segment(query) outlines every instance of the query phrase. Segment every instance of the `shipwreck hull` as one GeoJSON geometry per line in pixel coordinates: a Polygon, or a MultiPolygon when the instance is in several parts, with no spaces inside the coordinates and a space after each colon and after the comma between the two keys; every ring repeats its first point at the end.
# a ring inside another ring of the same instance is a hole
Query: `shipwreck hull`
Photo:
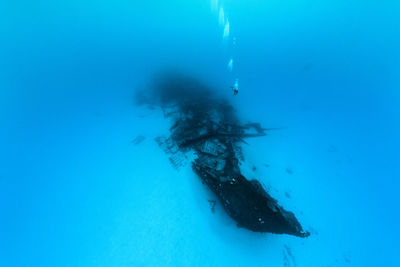
{"type": "Polygon", "coordinates": [[[262,187],[256,180],[248,181],[244,176],[240,175],[236,176],[233,181],[219,181],[217,177],[212,176],[209,172],[199,165],[193,162],[192,168],[205,184],[215,193],[224,209],[230,217],[236,221],[238,226],[248,229],[255,232],[267,232],[279,234],[288,234],[306,238],[309,234],[303,231],[301,226],[295,217],[293,213],[285,211],[282,207],[264,191],[262,187]]]}

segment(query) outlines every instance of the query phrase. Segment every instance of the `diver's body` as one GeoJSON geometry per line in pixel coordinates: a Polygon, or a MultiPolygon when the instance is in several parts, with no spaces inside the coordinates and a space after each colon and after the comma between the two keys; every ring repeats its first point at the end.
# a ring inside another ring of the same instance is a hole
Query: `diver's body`
{"type": "Polygon", "coordinates": [[[232,91],[233,89],[233,94],[236,95],[238,94],[238,89],[233,86],[231,86],[232,91]]]}
{"type": "Polygon", "coordinates": [[[233,91],[234,95],[237,95],[238,93],[238,80],[237,78],[233,86],[231,86],[231,88],[233,91]]]}

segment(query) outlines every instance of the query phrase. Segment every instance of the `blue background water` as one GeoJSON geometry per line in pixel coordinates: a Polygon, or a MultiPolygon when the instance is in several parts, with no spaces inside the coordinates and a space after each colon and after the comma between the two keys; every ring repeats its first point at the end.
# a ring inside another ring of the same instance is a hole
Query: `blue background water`
{"type": "Polygon", "coordinates": [[[223,40],[217,14],[208,0],[139,2],[125,1],[3,1],[0,7],[0,266],[253,266],[284,266],[288,264],[299,266],[397,266],[398,241],[399,137],[400,5],[398,1],[323,1],[317,0],[288,1],[229,0],[219,2],[230,22],[230,38],[223,40]],[[260,179],[281,204],[293,211],[312,236],[307,239],[276,235],[261,235],[238,229],[217,204],[216,214],[211,214],[208,201],[212,196],[188,167],[177,172],[152,138],[168,133],[168,122],[158,110],[150,111],[133,105],[134,90],[148,86],[153,73],[166,69],[183,71],[207,82],[229,98],[243,120],[258,121],[269,127],[286,127],[264,138],[251,140],[245,147],[248,167],[257,166],[255,174],[247,170],[248,177],[260,179]],[[237,77],[240,82],[240,93],[234,97],[229,88],[237,77]],[[135,147],[131,142],[139,134],[147,138],[135,147]],[[226,69],[231,55],[234,59],[233,74],[226,69]],[[236,36],[236,47],[232,46],[232,36],[236,36]]]}

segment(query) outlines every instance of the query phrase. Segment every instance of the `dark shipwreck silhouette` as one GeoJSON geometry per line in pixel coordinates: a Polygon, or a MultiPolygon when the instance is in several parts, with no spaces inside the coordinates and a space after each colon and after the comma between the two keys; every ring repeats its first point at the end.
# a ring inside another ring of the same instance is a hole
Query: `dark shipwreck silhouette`
{"type": "Polygon", "coordinates": [[[146,104],[151,107],[160,106],[165,116],[171,118],[172,124],[169,137],[155,139],[165,152],[169,154],[171,162],[177,167],[184,159],[185,152],[193,151],[197,157],[192,163],[192,169],[216,196],[229,216],[235,220],[238,226],[257,232],[267,232],[281,234],[288,234],[301,237],[306,237],[310,234],[304,230],[292,212],[287,211],[282,207],[268,194],[257,180],[248,180],[242,174],[239,167],[240,161],[244,161],[241,145],[248,138],[264,136],[268,130],[257,123],[242,124],[235,115],[234,109],[227,100],[216,96],[214,91],[194,79],[181,75],[171,74],[157,76],[153,87],[137,95],[137,101],[142,104],[146,104]]]}

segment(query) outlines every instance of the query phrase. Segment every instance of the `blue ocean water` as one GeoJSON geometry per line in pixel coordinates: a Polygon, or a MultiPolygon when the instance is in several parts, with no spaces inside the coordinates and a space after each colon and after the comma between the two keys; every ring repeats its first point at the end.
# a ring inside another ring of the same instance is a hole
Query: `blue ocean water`
{"type": "Polygon", "coordinates": [[[399,170],[400,3],[396,1],[351,0],[325,1],[316,0],[286,1],[233,0],[151,1],[4,1],[0,2],[0,243],[0,266],[343,266],[398,266],[399,170]],[[245,148],[247,167],[257,166],[257,171],[248,175],[262,181],[279,203],[293,211],[311,236],[305,239],[283,235],[259,234],[238,228],[218,204],[214,215],[210,210],[208,200],[213,196],[188,166],[177,172],[153,138],[168,134],[169,122],[158,109],[152,110],[134,105],[134,91],[148,88],[156,72],[172,70],[190,75],[208,84],[231,101],[243,121],[257,121],[268,127],[283,127],[265,137],[250,140],[245,148]],[[234,96],[230,87],[235,85],[237,80],[239,93],[234,96]],[[146,138],[136,145],[131,142],[139,136],[146,138]]]}

